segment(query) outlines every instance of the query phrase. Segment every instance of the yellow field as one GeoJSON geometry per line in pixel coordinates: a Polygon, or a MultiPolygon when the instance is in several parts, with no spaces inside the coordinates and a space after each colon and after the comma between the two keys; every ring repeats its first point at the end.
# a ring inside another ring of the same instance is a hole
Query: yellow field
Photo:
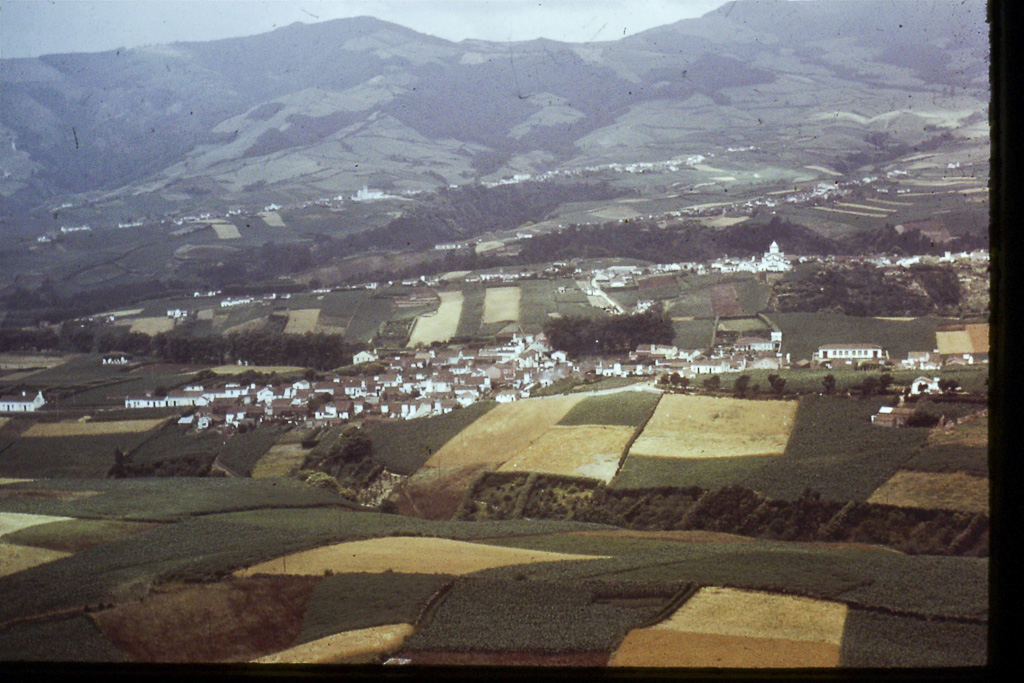
{"type": "Polygon", "coordinates": [[[970,338],[974,353],[989,353],[989,326],[986,322],[985,324],[966,324],[967,332],[970,338]]]}
{"type": "Polygon", "coordinates": [[[631,455],[691,458],[727,457],[782,454],[785,449],[794,421],[797,405],[796,401],[762,401],[677,395],[667,395],[662,397],[653,416],[630,450],[631,455]]]}
{"type": "Polygon", "coordinates": [[[765,323],[756,317],[742,318],[726,320],[720,320],[717,328],[724,331],[739,332],[748,332],[756,330],[765,330],[769,329],[765,323]]]}
{"type": "Polygon", "coordinates": [[[989,514],[989,478],[973,476],[962,472],[948,473],[939,473],[908,471],[899,471],[872,494],[867,502],[895,506],[928,509],[940,509],[989,514]]]}
{"type": "Polygon", "coordinates": [[[197,313],[197,320],[213,320],[215,315],[213,308],[206,308],[200,309],[197,313]]]}
{"type": "Polygon", "coordinates": [[[623,206],[614,206],[607,208],[590,212],[590,215],[608,220],[632,219],[641,215],[633,209],[623,206]]]}
{"type": "Polygon", "coordinates": [[[973,340],[967,330],[955,330],[953,331],[936,331],[936,342],[938,353],[946,354],[974,353],[974,349],[973,340]]]}
{"type": "Polygon", "coordinates": [[[264,478],[287,477],[291,475],[300,468],[305,458],[306,452],[299,444],[279,444],[273,446],[257,461],[252,470],[251,477],[256,478],[264,478]]]}
{"type": "Polygon", "coordinates": [[[284,222],[279,213],[275,211],[271,211],[269,212],[260,212],[258,214],[268,226],[275,227],[286,227],[284,222]]]}
{"type": "Polygon", "coordinates": [[[519,318],[520,288],[516,287],[494,287],[486,289],[482,322],[484,324],[506,321],[516,322],[519,318]]]}
{"type": "Polygon", "coordinates": [[[699,221],[702,225],[719,228],[720,227],[728,227],[745,221],[750,218],[745,216],[739,217],[716,216],[716,217],[701,218],[699,221]]]}
{"type": "Polygon", "coordinates": [[[113,312],[109,312],[102,314],[106,316],[119,317],[126,317],[133,316],[137,315],[145,309],[138,309],[122,310],[113,312]]]}
{"type": "Polygon", "coordinates": [[[580,555],[502,547],[440,538],[412,537],[396,536],[335,544],[274,559],[235,572],[236,577],[264,574],[322,575],[327,570],[338,573],[383,573],[389,571],[415,573],[431,573],[461,575],[496,567],[561,560],[595,559],[595,555],[580,555]]]}
{"type": "Polygon", "coordinates": [[[224,335],[234,333],[241,333],[259,330],[267,323],[268,316],[261,316],[229,327],[223,328],[220,333],[224,335]]]}
{"type": "MultiPolygon", "coordinates": [[[[837,213],[876,218],[884,218],[888,215],[884,213],[871,213],[860,211],[837,209],[826,207],[813,206],[812,209],[833,213],[837,213]]],[[[879,208],[878,211],[886,211],[883,209],[879,208]]]]}
{"type": "Polygon", "coordinates": [[[52,522],[63,521],[68,521],[73,519],[69,517],[42,515],[24,513],[4,512],[0,512],[0,537],[18,530],[52,522]]]}
{"type": "Polygon", "coordinates": [[[822,166],[812,165],[810,166],[804,166],[804,168],[821,172],[831,175],[836,176],[841,176],[842,174],[838,172],[828,168],[822,166]]]}
{"type": "Polygon", "coordinates": [[[454,336],[460,319],[464,298],[462,291],[454,291],[450,292],[438,292],[441,302],[437,311],[419,317],[416,321],[407,345],[411,347],[418,345],[428,345],[435,341],[446,342],[454,336]]]}
{"type": "Polygon", "coordinates": [[[322,664],[355,663],[355,660],[393,653],[415,629],[411,624],[400,623],[343,632],[298,645],[280,652],[253,660],[254,663],[280,664],[322,664]]]}
{"type": "Polygon", "coordinates": [[[839,666],[840,645],[847,611],[845,604],[801,597],[727,588],[707,587],[700,590],[668,619],[652,627],[630,631],[608,663],[614,666],[781,667],[839,666]]]}
{"type": "Polygon", "coordinates": [[[289,310],[288,319],[284,332],[287,334],[303,334],[308,332],[312,332],[316,329],[317,323],[320,313],[320,308],[307,309],[289,310]]]}
{"type": "Polygon", "coordinates": [[[305,370],[300,366],[255,366],[225,365],[212,368],[213,373],[225,375],[241,374],[251,370],[255,372],[264,373],[285,373],[305,370]]]}
{"type": "Polygon", "coordinates": [[[2,429],[6,423],[11,419],[7,417],[0,417],[0,429],[2,429]]]}
{"type": "Polygon", "coordinates": [[[440,277],[441,280],[446,281],[456,280],[462,278],[470,273],[472,271],[464,270],[460,270],[458,271],[451,271],[444,274],[440,277]]]}
{"type": "Polygon", "coordinates": [[[504,246],[504,242],[498,241],[485,241],[478,243],[475,247],[475,253],[479,254],[498,249],[504,246]]]}
{"type": "Polygon", "coordinates": [[[60,365],[68,360],[69,356],[57,356],[26,354],[6,354],[0,354],[0,370],[18,370],[38,368],[52,368],[60,365]]]}
{"type": "Polygon", "coordinates": [[[130,332],[147,334],[152,336],[159,333],[172,331],[174,324],[174,320],[165,316],[149,317],[137,318],[131,322],[130,332]]]}
{"type": "Polygon", "coordinates": [[[446,443],[425,463],[425,467],[456,467],[487,463],[502,464],[513,455],[526,448],[558,422],[572,407],[585,398],[584,394],[530,399],[501,404],[486,413],[446,443]]]}
{"type": "Polygon", "coordinates": [[[589,477],[609,482],[615,475],[622,452],[634,432],[633,427],[598,425],[554,426],[525,449],[517,453],[497,471],[517,471],[589,477]]]}
{"type": "Polygon", "coordinates": [[[72,553],[47,549],[0,542],[0,577],[6,576],[71,555],[72,553]]]}
{"type": "Polygon", "coordinates": [[[26,437],[65,437],[133,433],[148,431],[166,422],[168,418],[96,422],[65,421],[54,423],[35,423],[22,434],[26,437]]]}
{"type": "MultiPolygon", "coordinates": [[[[0,477],[0,486],[16,483],[29,482],[35,481],[37,480],[25,478],[16,478],[0,477]]],[[[5,420],[8,418],[0,418],[0,419],[5,420]]],[[[2,427],[2,423],[0,423],[0,427],[2,427]]]]}
{"type": "Polygon", "coordinates": [[[894,321],[912,321],[918,319],[915,317],[898,317],[890,316],[884,317],[880,316],[876,316],[875,319],[879,320],[894,321]]]}
{"type": "Polygon", "coordinates": [[[227,221],[221,220],[216,220],[211,222],[211,226],[220,240],[239,239],[241,235],[236,225],[227,221]]]}

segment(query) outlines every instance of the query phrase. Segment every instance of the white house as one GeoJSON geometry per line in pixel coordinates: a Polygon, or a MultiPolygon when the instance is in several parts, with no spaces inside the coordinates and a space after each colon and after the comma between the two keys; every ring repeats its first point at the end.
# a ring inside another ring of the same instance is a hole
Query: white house
{"type": "Polygon", "coordinates": [[[819,361],[838,360],[850,363],[854,361],[869,360],[881,360],[889,357],[887,352],[876,344],[856,343],[825,344],[813,355],[813,359],[819,361]]]}
{"type": "Polygon", "coordinates": [[[359,364],[376,361],[379,357],[371,351],[361,351],[353,356],[353,364],[359,364]]]}
{"type": "Polygon", "coordinates": [[[120,352],[112,352],[105,355],[102,360],[102,365],[127,365],[130,361],[127,354],[120,352]]]}
{"type": "Polygon", "coordinates": [[[910,385],[910,395],[919,395],[924,393],[933,394],[941,393],[938,377],[930,378],[921,376],[915,379],[910,385]]]}
{"type": "Polygon", "coordinates": [[[33,412],[46,403],[41,391],[38,392],[34,398],[30,398],[26,392],[22,391],[20,395],[8,395],[0,396],[0,413],[5,412],[33,412]]]}

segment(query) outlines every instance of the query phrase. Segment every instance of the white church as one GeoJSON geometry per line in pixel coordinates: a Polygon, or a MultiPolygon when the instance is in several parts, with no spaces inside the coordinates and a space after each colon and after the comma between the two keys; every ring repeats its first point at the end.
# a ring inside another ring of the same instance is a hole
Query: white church
{"type": "Polygon", "coordinates": [[[770,246],[768,252],[765,252],[760,262],[758,270],[762,272],[778,272],[791,270],[792,266],[779,247],[777,242],[773,241],[770,246]]]}

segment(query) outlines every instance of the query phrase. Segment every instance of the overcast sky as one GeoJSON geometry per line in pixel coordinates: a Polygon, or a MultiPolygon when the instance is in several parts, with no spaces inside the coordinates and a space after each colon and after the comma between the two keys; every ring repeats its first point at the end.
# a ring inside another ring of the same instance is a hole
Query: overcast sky
{"type": "Polygon", "coordinates": [[[153,44],[205,40],[262,33],[297,22],[311,23],[337,18],[368,15],[454,41],[472,38],[500,41],[533,39],[540,37],[573,42],[613,39],[683,19],[700,16],[723,4],[726,0],[0,0],[0,55],[5,58],[38,56],[43,54],[99,51],[153,44]]]}

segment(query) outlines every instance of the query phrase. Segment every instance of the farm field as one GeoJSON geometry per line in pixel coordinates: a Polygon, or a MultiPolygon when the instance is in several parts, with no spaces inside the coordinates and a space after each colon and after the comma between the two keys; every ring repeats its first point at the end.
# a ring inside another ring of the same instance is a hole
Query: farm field
{"type": "Polygon", "coordinates": [[[593,478],[608,482],[615,476],[622,453],[634,433],[634,427],[599,425],[582,425],[578,426],[553,426],[525,449],[515,454],[499,468],[497,472],[531,472],[593,478]]]}
{"type": "Polygon", "coordinates": [[[783,333],[782,352],[791,354],[792,360],[808,359],[821,345],[835,343],[858,343],[869,341],[878,344],[889,353],[890,358],[896,360],[905,358],[910,351],[925,351],[935,349],[936,329],[942,323],[941,319],[928,317],[906,321],[886,320],[875,318],[863,318],[830,313],[772,313],[767,316],[783,333]]]}
{"type": "Polygon", "coordinates": [[[166,418],[145,420],[68,422],[46,423],[40,422],[34,424],[23,433],[22,437],[62,437],[93,436],[113,434],[133,434],[148,431],[166,422],[166,418]]]}
{"type": "Polygon", "coordinates": [[[240,239],[241,235],[237,226],[225,220],[213,220],[210,224],[218,239],[223,240],[240,239]]]}
{"type": "Polygon", "coordinates": [[[415,628],[410,624],[401,623],[367,628],[330,635],[315,641],[303,643],[277,653],[261,657],[252,661],[259,664],[327,664],[367,662],[372,661],[377,656],[396,651],[415,628]]]}
{"type": "Polygon", "coordinates": [[[245,366],[239,365],[223,365],[210,368],[211,371],[219,375],[228,375],[243,374],[250,371],[269,374],[273,373],[282,374],[302,371],[306,369],[300,366],[274,366],[252,365],[245,366]]]}
{"type": "Polygon", "coordinates": [[[775,668],[837,667],[840,662],[840,646],[847,609],[844,604],[762,592],[713,587],[701,589],[666,620],[648,628],[631,631],[608,661],[611,666],[721,667],[775,668]]]}
{"type": "Polygon", "coordinates": [[[444,342],[450,340],[456,333],[461,315],[463,302],[463,295],[461,291],[438,292],[441,301],[440,305],[434,313],[420,316],[416,321],[409,339],[408,346],[422,345],[427,346],[434,342],[444,342]]]}
{"type": "Polygon", "coordinates": [[[989,479],[960,472],[948,473],[921,472],[900,470],[884,483],[868,498],[867,502],[904,507],[910,507],[928,509],[944,509],[989,514],[989,479]]]}
{"type": "Polygon", "coordinates": [[[617,425],[635,427],[640,426],[651,415],[661,396],[658,392],[640,391],[624,391],[610,394],[589,396],[574,406],[557,424],[561,426],[588,425],[617,425]]]}
{"type": "Polygon", "coordinates": [[[0,577],[11,575],[31,568],[70,556],[72,553],[30,546],[24,546],[0,540],[0,577]]]}
{"type": "Polygon", "coordinates": [[[288,315],[288,320],[284,330],[285,334],[304,334],[316,331],[319,316],[321,311],[317,308],[311,309],[305,309],[289,310],[288,315]]]}
{"type": "Polygon", "coordinates": [[[252,468],[251,477],[256,478],[274,478],[290,476],[301,467],[307,452],[300,444],[285,443],[271,446],[252,468]]]}
{"type": "Polygon", "coordinates": [[[795,402],[771,401],[750,401],[739,399],[676,395],[665,395],[643,431],[630,449],[630,455],[684,458],[729,457],[780,454],[784,451],[793,425],[797,406],[795,402]]]}
{"type": "Polygon", "coordinates": [[[453,437],[427,460],[424,467],[433,468],[490,464],[499,465],[509,459],[512,455],[524,449],[562,419],[564,415],[586,397],[582,395],[527,399],[498,405],[453,437]]]}
{"type": "Polygon", "coordinates": [[[494,401],[479,401],[469,406],[443,415],[409,420],[382,422],[365,427],[373,446],[372,458],[377,462],[384,464],[391,472],[408,475],[413,474],[439,449],[472,423],[497,405],[494,401]]]}
{"type": "Polygon", "coordinates": [[[170,332],[174,326],[174,320],[166,316],[156,316],[152,317],[135,318],[131,321],[130,332],[137,333],[143,333],[152,336],[161,333],[170,332]]]}
{"type": "Polygon", "coordinates": [[[481,324],[486,324],[509,321],[514,322],[519,321],[520,287],[490,287],[485,290],[485,295],[483,313],[481,324]]]}
{"type": "Polygon", "coordinates": [[[236,576],[252,576],[266,574],[322,575],[327,571],[338,573],[368,572],[373,573],[393,572],[459,575],[490,568],[531,563],[587,559],[591,556],[524,550],[444,539],[395,536],[364,541],[352,541],[297,553],[267,561],[236,572],[236,576]]]}

